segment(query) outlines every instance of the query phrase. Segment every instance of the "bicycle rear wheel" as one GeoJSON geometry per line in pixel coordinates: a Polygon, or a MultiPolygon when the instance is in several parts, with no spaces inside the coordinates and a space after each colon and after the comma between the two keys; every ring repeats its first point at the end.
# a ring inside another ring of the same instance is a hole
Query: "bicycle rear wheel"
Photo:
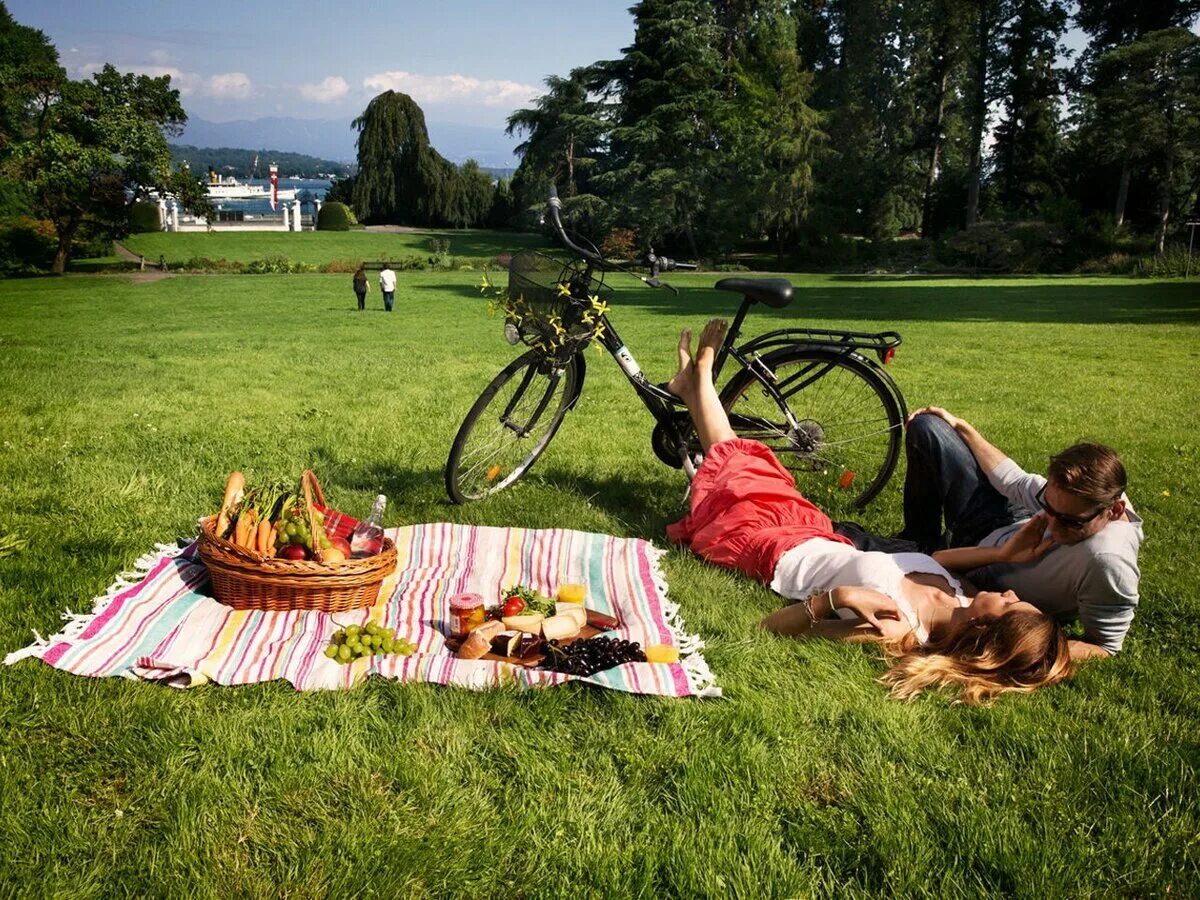
{"type": "Polygon", "coordinates": [[[859,508],[878,495],[893,473],[900,454],[903,430],[903,407],[887,382],[866,360],[834,350],[798,347],[773,353],[758,361],[764,373],[770,372],[772,384],[783,400],[782,406],[770,395],[754,372],[742,368],[722,391],[721,399],[737,435],[766,443],[795,476],[802,491],[822,507],[835,496],[848,496],[859,508]]]}
{"type": "Polygon", "coordinates": [[[505,489],[521,479],[549,444],[578,393],[580,365],[575,356],[560,368],[536,351],[530,351],[515,360],[502,370],[485,389],[466,416],[453,443],[445,468],[445,483],[451,500],[460,504],[480,499],[505,489]]]}

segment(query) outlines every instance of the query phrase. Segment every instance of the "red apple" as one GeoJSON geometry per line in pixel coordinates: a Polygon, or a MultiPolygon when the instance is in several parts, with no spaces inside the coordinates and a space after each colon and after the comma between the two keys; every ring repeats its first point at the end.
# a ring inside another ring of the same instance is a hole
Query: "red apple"
{"type": "Polygon", "coordinates": [[[277,555],[282,558],[294,561],[304,560],[308,558],[308,552],[304,546],[299,544],[289,544],[279,549],[277,555]]]}
{"type": "Polygon", "coordinates": [[[330,540],[332,547],[340,550],[346,559],[350,558],[352,554],[349,541],[342,537],[332,536],[330,540]]]}

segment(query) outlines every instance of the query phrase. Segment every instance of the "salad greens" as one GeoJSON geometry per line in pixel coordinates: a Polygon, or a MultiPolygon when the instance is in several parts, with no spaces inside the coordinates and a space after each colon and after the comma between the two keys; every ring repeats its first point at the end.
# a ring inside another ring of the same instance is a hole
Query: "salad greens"
{"type": "Polygon", "coordinates": [[[525,604],[525,614],[541,614],[547,617],[555,615],[555,601],[527,587],[520,585],[515,585],[504,592],[501,601],[501,606],[510,598],[516,596],[521,598],[525,604]]]}

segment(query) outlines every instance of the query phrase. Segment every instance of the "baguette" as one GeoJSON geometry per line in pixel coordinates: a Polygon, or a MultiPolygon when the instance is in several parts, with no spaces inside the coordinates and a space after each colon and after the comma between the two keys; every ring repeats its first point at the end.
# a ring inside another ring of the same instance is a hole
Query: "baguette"
{"type": "Polygon", "coordinates": [[[224,536],[230,525],[231,511],[241,500],[244,493],[245,480],[243,474],[235,469],[228,477],[224,496],[218,517],[215,533],[219,536],[224,536]]]}

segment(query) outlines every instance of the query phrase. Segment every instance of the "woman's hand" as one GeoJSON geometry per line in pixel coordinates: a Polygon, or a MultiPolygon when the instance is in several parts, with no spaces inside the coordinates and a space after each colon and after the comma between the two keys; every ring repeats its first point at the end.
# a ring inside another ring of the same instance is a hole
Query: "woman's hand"
{"type": "Polygon", "coordinates": [[[879,620],[900,620],[900,614],[895,601],[890,597],[880,592],[864,588],[837,588],[830,592],[833,607],[837,609],[845,608],[853,612],[860,618],[882,632],[883,628],[879,620]]]}
{"type": "Polygon", "coordinates": [[[1017,564],[1029,564],[1039,561],[1055,544],[1053,538],[1045,535],[1048,518],[1045,514],[1039,513],[1026,522],[1001,548],[1003,560],[1008,563],[1017,564]]]}

